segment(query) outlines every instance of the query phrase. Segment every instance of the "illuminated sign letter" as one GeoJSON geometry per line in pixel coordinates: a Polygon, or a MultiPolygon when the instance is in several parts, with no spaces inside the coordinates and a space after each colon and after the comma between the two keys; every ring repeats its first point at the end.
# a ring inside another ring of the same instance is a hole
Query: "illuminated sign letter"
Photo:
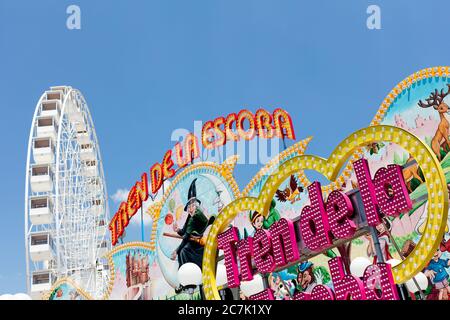
{"type": "Polygon", "coordinates": [[[288,139],[295,140],[295,134],[291,117],[290,116],[286,111],[280,108],[279,108],[274,111],[273,116],[276,134],[279,138],[282,138],[287,137],[288,139]]]}
{"type": "Polygon", "coordinates": [[[383,213],[389,216],[396,216],[413,208],[403,176],[401,166],[393,164],[388,166],[387,168],[381,168],[375,173],[374,180],[375,190],[378,206],[383,213]]]}
{"type": "Polygon", "coordinates": [[[355,223],[349,219],[353,214],[353,207],[349,198],[346,194],[338,191],[332,191],[327,199],[326,209],[328,216],[330,229],[335,237],[339,239],[351,238],[354,234],[356,229],[355,223]]]}
{"type": "Polygon", "coordinates": [[[332,243],[329,236],[329,227],[321,190],[321,186],[319,182],[315,182],[308,186],[308,191],[310,199],[310,205],[304,207],[301,213],[300,220],[299,220],[302,239],[308,248],[313,251],[317,251],[326,247],[332,243]]]}
{"type": "Polygon", "coordinates": [[[253,255],[256,267],[260,273],[269,273],[274,271],[275,267],[275,263],[272,250],[270,233],[266,230],[262,229],[256,230],[253,240],[253,255]]]}
{"type": "Polygon", "coordinates": [[[185,149],[186,163],[192,162],[195,159],[199,157],[199,147],[197,137],[192,133],[190,133],[186,136],[185,141],[185,149]]]}
{"type": "Polygon", "coordinates": [[[363,281],[365,289],[367,300],[399,300],[397,289],[393,278],[390,264],[382,263],[377,263],[377,264],[368,266],[365,270],[363,276],[363,281]]]}
{"type": "Polygon", "coordinates": [[[293,300],[317,300],[315,301],[324,300],[335,300],[335,297],[333,292],[332,289],[326,286],[322,285],[316,285],[311,292],[312,293],[303,292],[299,292],[294,295],[293,300]]]}
{"type": "Polygon", "coordinates": [[[139,206],[141,206],[143,202],[147,201],[149,195],[148,190],[148,182],[147,173],[143,173],[141,177],[141,182],[136,182],[135,186],[136,188],[136,195],[139,206]]]}
{"type": "Polygon", "coordinates": [[[172,158],[172,150],[168,150],[165,155],[163,159],[162,168],[163,174],[165,178],[170,178],[174,176],[175,174],[175,170],[172,168],[174,164],[172,158]]]}
{"type": "Polygon", "coordinates": [[[214,126],[215,132],[217,139],[215,143],[215,147],[219,147],[225,144],[226,142],[226,134],[225,130],[223,130],[222,131],[221,126],[225,124],[225,120],[226,121],[224,117],[220,117],[214,120],[214,126]]]}
{"type": "Polygon", "coordinates": [[[240,137],[244,138],[246,140],[251,140],[255,135],[255,126],[254,117],[252,113],[250,111],[246,110],[241,110],[238,115],[237,124],[237,131],[240,137]],[[244,130],[244,122],[246,119],[249,123],[249,128],[248,130],[244,130]]]}
{"type": "Polygon", "coordinates": [[[122,202],[120,206],[117,214],[119,218],[119,221],[121,221],[122,230],[119,232],[118,231],[119,237],[122,236],[123,232],[123,228],[125,228],[127,227],[129,223],[130,217],[128,214],[128,205],[126,202],[122,202]]]}
{"type": "MultiPolygon", "coordinates": [[[[124,216],[123,220],[125,222],[123,223],[125,228],[128,224],[128,220],[132,217],[133,217],[140,207],[140,204],[137,199],[136,186],[133,186],[130,190],[128,196],[127,202],[124,207],[127,216],[126,220],[124,216]]],[[[121,210],[122,206],[122,204],[119,209],[119,211],[121,210]]]]}
{"type": "Polygon", "coordinates": [[[186,166],[187,164],[188,163],[183,155],[183,149],[181,143],[177,143],[175,146],[175,151],[177,164],[179,168],[182,168],[186,166]]]}
{"type": "Polygon", "coordinates": [[[273,138],[274,134],[274,130],[272,124],[272,118],[270,114],[270,113],[263,109],[258,109],[255,115],[256,121],[256,125],[258,130],[257,133],[260,138],[270,139],[273,138]]]}
{"type": "Polygon", "coordinates": [[[389,165],[388,168],[381,168],[376,172],[374,181],[372,181],[367,159],[362,158],[354,162],[354,167],[367,220],[370,226],[377,226],[380,222],[380,218],[378,214],[378,207],[386,214],[395,216],[412,208],[412,204],[407,191],[400,166],[394,165],[389,165]]]}
{"type": "Polygon", "coordinates": [[[111,242],[113,246],[117,243],[118,239],[117,228],[117,219],[118,219],[117,215],[114,215],[111,220],[109,225],[109,229],[111,233],[111,242]]]}
{"type": "Polygon", "coordinates": [[[240,264],[240,272],[242,281],[249,281],[253,279],[253,275],[251,261],[251,256],[253,249],[253,238],[249,237],[238,241],[236,246],[239,260],[240,264]]]}
{"type": "Polygon", "coordinates": [[[351,300],[366,300],[365,290],[363,282],[358,278],[354,276],[345,274],[341,257],[337,257],[332,259],[328,261],[332,280],[334,287],[336,298],[336,300],[349,300],[351,296],[351,300]]]}
{"type": "Polygon", "coordinates": [[[288,263],[296,261],[299,257],[299,253],[297,245],[294,227],[293,223],[287,219],[283,218],[271,225],[269,231],[271,236],[271,240],[273,249],[275,262],[278,267],[281,267],[288,263]]]}
{"type": "Polygon", "coordinates": [[[151,167],[150,172],[152,189],[152,193],[156,193],[160,188],[162,186],[163,178],[162,168],[160,164],[158,163],[156,163],[151,167]]]}
{"type": "Polygon", "coordinates": [[[203,126],[202,129],[202,142],[203,146],[207,149],[214,149],[215,145],[214,138],[214,131],[212,130],[214,125],[215,124],[211,121],[207,121],[203,126]]]}
{"type": "Polygon", "coordinates": [[[238,235],[238,230],[236,227],[232,227],[217,236],[218,246],[219,249],[223,250],[225,259],[225,264],[227,276],[228,287],[231,288],[238,287],[240,283],[238,270],[235,252],[235,243],[239,240],[238,235]]]}
{"type": "Polygon", "coordinates": [[[227,116],[225,126],[225,132],[227,140],[238,141],[239,141],[239,136],[232,131],[232,124],[237,122],[237,115],[234,113],[232,113],[227,116]]]}
{"type": "Polygon", "coordinates": [[[249,300],[256,300],[254,301],[261,300],[274,300],[274,297],[271,289],[269,288],[268,288],[263,291],[253,295],[249,297],[249,300]]]}
{"type": "Polygon", "coordinates": [[[375,189],[371,177],[368,162],[366,159],[363,158],[358,160],[353,163],[355,173],[357,180],[364,209],[368,224],[371,226],[377,226],[380,222],[380,218],[377,211],[376,202],[376,198],[375,189]]]}

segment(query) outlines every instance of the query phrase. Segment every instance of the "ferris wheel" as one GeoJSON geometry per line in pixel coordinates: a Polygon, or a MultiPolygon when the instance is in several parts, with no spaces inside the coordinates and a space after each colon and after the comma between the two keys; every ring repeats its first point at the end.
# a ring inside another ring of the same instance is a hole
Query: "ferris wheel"
{"type": "Polygon", "coordinates": [[[107,235],[107,226],[109,219],[109,210],[107,200],[107,192],[99,146],[93,122],[86,102],[81,92],[68,86],[52,87],[40,97],[35,110],[30,131],[26,169],[25,194],[25,244],[28,294],[34,299],[41,299],[51,288],[58,279],[70,278],[81,288],[95,298],[101,298],[106,290],[109,279],[109,270],[105,255],[111,247],[107,235]]]}

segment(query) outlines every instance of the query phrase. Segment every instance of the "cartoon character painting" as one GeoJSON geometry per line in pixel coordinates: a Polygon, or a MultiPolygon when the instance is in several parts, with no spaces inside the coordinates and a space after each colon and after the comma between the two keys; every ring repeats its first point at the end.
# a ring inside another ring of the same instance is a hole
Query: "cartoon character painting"
{"type": "Polygon", "coordinates": [[[446,268],[450,267],[450,259],[445,259],[441,258],[442,256],[442,252],[439,248],[435,253],[432,260],[429,263],[429,264],[424,271],[425,275],[430,279],[435,289],[438,290],[438,300],[449,300],[450,289],[448,281],[449,275],[446,270],[446,268]]]}
{"type": "Polygon", "coordinates": [[[272,224],[281,219],[280,212],[275,208],[276,204],[275,200],[272,200],[269,212],[266,218],[260,213],[258,211],[254,211],[249,213],[249,219],[251,224],[253,228],[252,232],[249,234],[246,228],[244,226],[244,238],[247,238],[249,236],[253,236],[257,230],[262,229],[269,229],[272,224]]]}
{"type": "MultiPolygon", "coordinates": [[[[389,250],[391,243],[389,233],[392,227],[391,223],[387,218],[383,218],[381,223],[376,226],[377,233],[381,251],[383,255],[383,261],[387,261],[393,258],[389,250]]],[[[373,257],[373,261],[375,264],[378,260],[376,252],[375,245],[373,239],[371,235],[367,235],[366,238],[368,240],[367,253],[368,257],[373,257]]]]}
{"type": "Polygon", "coordinates": [[[426,103],[421,100],[418,101],[418,106],[422,108],[427,108],[432,107],[438,112],[440,121],[439,122],[438,127],[431,141],[431,147],[433,151],[436,155],[439,160],[442,160],[441,147],[443,148],[445,153],[448,153],[450,150],[449,133],[449,123],[445,115],[449,110],[449,106],[444,102],[444,98],[450,93],[450,84],[447,84],[448,89],[445,94],[443,88],[439,93],[437,89],[430,94],[429,98],[425,99],[426,103]]]}
{"type": "Polygon", "coordinates": [[[303,191],[303,187],[299,186],[299,184],[297,178],[293,175],[291,175],[289,184],[283,189],[285,190],[277,190],[276,193],[276,197],[278,201],[284,202],[289,201],[292,205],[296,202],[301,200],[301,194],[303,191]]]}
{"type": "Polygon", "coordinates": [[[179,228],[175,220],[173,224],[173,229],[182,239],[181,243],[171,256],[172,260],[178,259],[179,266],[189,262],[197,264],[201,269],[204,247],[204,243],[201,241],[206,228],[214,222],[215,217],[211,216],[208,220],[203,211],[199,206],[202,202],[197,198],[196,187],[196,179],[194,179],[191,184],[188,193],[188,200],[184,208],[184,209],[188,214],[185,222],[182,228],[179,228]]]}
{"type": "Polygon", "coordinates": [[[288,281],[284,281],[281,276],[277,273],[272,273],[268,276],[268,280],[269,286],[273,292],[273,293],[275,300],[291,300],[294,289],[294,286],[292,282],[288,281]]]}
{"type": "Polygon", "coordinates": [[[75,288],[72,282],[72,281],[68,282],[63,282],[50,293],[49,300],[85,300],[85,297],[81,295],[77,288],[75,288]]]}
{"type": "MultiPolygon", "coordinates": [[[[450,100],[450,82],[447,76],[443,77],[435,75],[416,80],[406,86],[402,86],[415,77],[409,77],[403,81],[400,89],[394,99],[388,94],[372,124],[392,125],[403,129],[415,135],[428,144],[440,163],[448,185],[450,181],[450,145],[449,138],[450,132],[448,119],[450,100]]],[[[396,259],[408,257],[424,235],[424,231],[429,217],[429,204],[427,198],[428,191],[425,184],[426,178],[417,162],[409,153],[393,143],[387,143],[381,147],[377,145],[369,145],[365,151],[365,156],[372,167],[377,168],[391,164],[396,164],[402,167],[403,175],[413,206],[410,211],[384,221],[377,228],[382,253],[385,261],[391,259],[394,254],[396,259]],[[399,256],[392,249],[395,245],[399,251],[399,256]]],[[[446,230],[439,248],[424,271],[431,285],[423,292],[427,299],[447,299],[449,291],[448,286],[448,263],[450,244],[450,215],[447,219],[446,230]]],[[[372,240],[367,238],[366,254],[376,260],[376,251],[372,240]]],[[[348,178],[347,186],[351,183],[348,178]]]]}
{"type": "Polygon", "coordinates": [[[264,220],[265,222],[264,216],[257,211],[254,211],[249,213],[249,219],[253,228],[252,232],[249,234],[246,228],[244,228],[244,238],[246,238],[249,236],[254,236],[257,230],[263,229],[264,225],[264,220]]]}
{"type": "Polygon", "coordinates": [[[298,271],[297,278],[294,282],[295,286],[295,293],[299,292],[303,292],[310,293],[318,283],[315,275],[313,271],[314,264],[311,262],[307,261],[302,263],[298,266],[298,271]]]}
{"type": "Polygon", "coordinates": [[[279,212],[276,208],[276,201],[272,199],[269,211],[269,213],[266,218],[265,218],[263,223],[264,229],[269,229],[272,224],[281,219],[281,216],[279,212]]]}

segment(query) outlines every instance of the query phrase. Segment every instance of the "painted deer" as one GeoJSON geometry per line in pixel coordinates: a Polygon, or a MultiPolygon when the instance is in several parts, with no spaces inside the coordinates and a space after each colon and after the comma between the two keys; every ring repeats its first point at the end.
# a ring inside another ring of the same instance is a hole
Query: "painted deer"
{"type": "Polygon", "coordinates": [[[441,160],[440,148],[443,146],[445,150],[450,150],[449,131],[449,123],[445,116],[446,113],[448,113],[449,107],[443,100],[450,92],[450,84],[447,84],[448,88],[447,94],[442,88],[440,94],[436,88],[435,93],[431,93],[429,98],[425,99],[426,103],[422,102],[420,99],[418,103],[419,107],[424,108],[432,107],[439,112],[440,122],[437,129],[435,134],[431,142],[431,147],[433,151],[436,155],[439,160],[441,160]]]}
{"type": "MultiPolygon", "coordinates": [[[[419,167],[417,163],[414,164],[409,166],[403,169],[403,175],[407,188],[410,192],[412,192],[411,183],[413,178],[419,179],[418,180],[422,183],[424,182],[420,176],[418,172],[419,167]]],[[[406,164],[411,161],[413,161],[413,157],[411,155],[406,162],[406,164]]]]}

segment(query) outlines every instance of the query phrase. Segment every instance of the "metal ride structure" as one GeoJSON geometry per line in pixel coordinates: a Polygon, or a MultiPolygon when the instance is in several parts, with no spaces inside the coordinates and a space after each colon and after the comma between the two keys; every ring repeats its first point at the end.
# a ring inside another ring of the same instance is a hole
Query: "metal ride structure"
{"type": "Polygon", "coordinates": [[[68,86],[52,87],[41,96],[35,109],[30,132],[26,168],[25,193],[25,241],[27,284],[28,293],[35,299],[41,299],[51,288],[58,279],[70,278],[81,288],[97,299],[103,297],[109,283],[109,270],[107,260],[104,256],[110,249],[110,242],[107,236],[107,228],[109,217],[106,186],[99,146],[93,122],[86,102],[81,92],[68,86]]]}

